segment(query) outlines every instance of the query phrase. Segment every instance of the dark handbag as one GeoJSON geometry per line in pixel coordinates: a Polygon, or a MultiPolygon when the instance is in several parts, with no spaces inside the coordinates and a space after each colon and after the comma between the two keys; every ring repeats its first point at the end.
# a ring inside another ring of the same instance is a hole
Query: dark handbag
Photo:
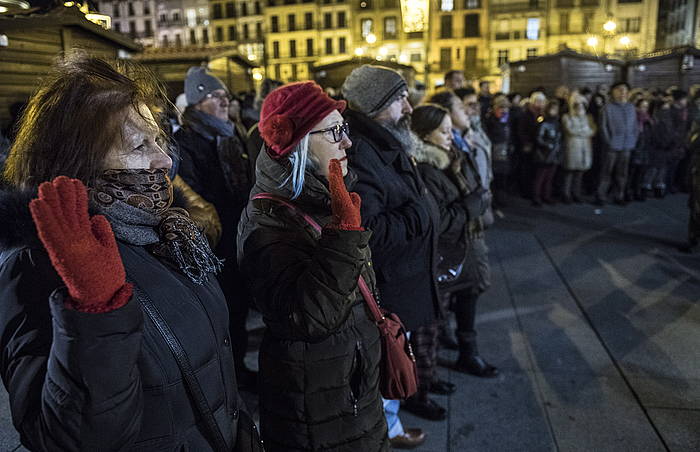
{"type": "MultiPolygon", "coordinates": [[[[365,302],[379,331],[382,345],[382,358],[380,366],[380,392],[385,399],[405,399],[416,393],[418,386],[417,368],[414,355],[403,324],[396,314],[382,311],[364,278],[360,275],[358,279],[358,286],[365,302]]],[[[285,199],[269,193],[260,193],[253,196],[252,199],[268,199],[283,205],[299,216],[320,235],[322,228],[313,218],[285,199]]]]}
{"type": "Polygon", "coordinates": [[[134,283],[134,293],[146,313],[152,321],[172,352],[183,377],[184,382],[193,404],[197,415],[202,420],[205,437],[215,452],[265,452],[256,427],[252,420],[245,411],[237,409],[234,416],[233,430],[236,434],[235,443],[232,449],[228,447],[221,431],[210,408],[200,385],[195,376],[187,355],[179,341],[161,315],[148,295],[134,283]]]}
{"type": "Polygon", "coordinates": [[[467,248],[463,243],[457,243],[448,248],[441,250],[438,256],[437,271],[437,282],[440,287],[448,287],[459,279],[463,272],[465,265],[467,248]]]}

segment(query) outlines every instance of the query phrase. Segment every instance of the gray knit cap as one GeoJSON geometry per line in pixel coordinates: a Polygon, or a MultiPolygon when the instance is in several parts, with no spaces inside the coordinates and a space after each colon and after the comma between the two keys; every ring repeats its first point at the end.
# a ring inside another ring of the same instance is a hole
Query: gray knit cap
{"type": "Polygon", "coordinates": [[[218,89],[222,89],[228,92],[227,88],[221,80],[212,74],[208,73],[206,68],[202,66],[194,66],[189,68],[184,84],[187,103],[189,106],[194,105],[203,100],[206,95],[218,89]]]}
{"type": "Polygon", "coordinates": [[[351,109],[365,114],[370,117],[374,117],[393,102],[398,99],[403,91],[407,91],[407,85],[405,80],[398,72],[385,67],[370,65],[363,65],[353,70],[346,79],[341,90],[351,109]]]}

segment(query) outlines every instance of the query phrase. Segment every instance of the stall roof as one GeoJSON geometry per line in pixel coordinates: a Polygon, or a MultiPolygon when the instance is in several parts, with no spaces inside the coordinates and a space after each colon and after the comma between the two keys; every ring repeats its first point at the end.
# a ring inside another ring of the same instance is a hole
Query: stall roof
{"type": "Polygon", "coordinates": [[[416,71],[413,66],[401,64],[400,63],[385,61],[381,61],[368,57],[355,57],[334,62],[323,65],[313,66],[312,70],[316,72],[323,70],[331,70],[339,67],[357,65],[355,66],[360,66],[364,64],[370,64],[408,71],[416,71]]]}
{"type": "Polygon", "coordinates": [[[61,5],[45,8],[34,8],[26,10],[13,11],[8,13],[0,14],[0,31],[6,30],[64,26],[76,26],[110,41],[132,51],[137,51],[141,50],[141,46],[136,42],[121,34],[106,29],[86,19],[83,13],[76,6],[72,7],[65,7],[61,5]]]}
{"type": "Polygon", "coordinates": [[[235,46],[217,47],[187,46],[178,47],[145,48],[142,53],[135,55],[134,59],[142,63],[189,62],[194,60],[203,61],[209,61],[220,58],[228,58],[245,68],[254,68],[259,66],[242,57],[235,46]]]}
{"type": "Polygon", "coordinates": [[[563,50],[553,54],[550,54],[517,61],[509,62],[509,66],[516,66],[534,62],[537,61],[556,60],[564,57],[589,61],[596,61],[605,64],[613,64],[622,66],[626,63],[621,60],[599,57],[593,55],[580,53],[573,50],[567,49],[568,50],[563,50]]]}
{"type": "Polygon", "coordinates": [[[631,62],[634,64],[647,64],[651,62],[681,55],[692,55],[696,57],[700,57],[700,49],[690,46],[682,46],[680,47],[660,50],[646,54],[631,62]]]}

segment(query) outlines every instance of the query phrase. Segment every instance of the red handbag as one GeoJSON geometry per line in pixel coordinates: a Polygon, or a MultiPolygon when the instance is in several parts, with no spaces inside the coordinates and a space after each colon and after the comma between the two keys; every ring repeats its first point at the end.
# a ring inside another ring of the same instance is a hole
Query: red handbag
{"type": "MultiPolygon", "coordinates": [[[[381,309],[364,278],[360,275],[358,279],[358,286],[365,302],[379,331],[382,344],[382,358],[380,366],[380,392],[385,399],[405,399],[416,393],[418,386],[418,378],[415,358],[403,324],[397,315],[381,309]]],[[[260,199],[268,199],[283,205],[299,216],[319,234],[322,230],[321,226],[310,216],[285,199],[269,193],[260,193],[253,196],[251,200],[260,199]]]]}

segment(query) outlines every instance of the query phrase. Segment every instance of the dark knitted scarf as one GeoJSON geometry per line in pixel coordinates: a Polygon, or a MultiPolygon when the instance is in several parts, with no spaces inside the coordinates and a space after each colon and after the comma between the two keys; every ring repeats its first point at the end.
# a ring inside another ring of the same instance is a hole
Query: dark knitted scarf
{"type": "Polygon", "coordinates": [[[222,269],[222,261],[216,257],[210,248],[208,242],[185,209],[171,208],[172,200],[172,185],[165,169],[121,169],[105,171],[90,192],[91,199],[98,208],[109,220],[116,237],[123,241],[134,245],[147,246],[150,252],[164,259],[197,284],[202,284],[207,280],[210,273],[216,273],[222,269]]]}

